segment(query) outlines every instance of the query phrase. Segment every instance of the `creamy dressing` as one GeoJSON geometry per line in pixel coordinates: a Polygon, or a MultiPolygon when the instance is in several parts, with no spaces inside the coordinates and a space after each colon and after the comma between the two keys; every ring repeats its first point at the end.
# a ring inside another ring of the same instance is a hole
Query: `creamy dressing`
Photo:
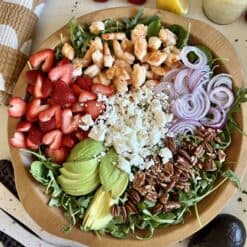
{"type": "Polygon", "coordinates": [[[247,6],[247,0],[204,0],[203,3],[203,8],[205,13],[209,19],[219,24],[228,24],[233,22],[240,16],[247,6]]]}

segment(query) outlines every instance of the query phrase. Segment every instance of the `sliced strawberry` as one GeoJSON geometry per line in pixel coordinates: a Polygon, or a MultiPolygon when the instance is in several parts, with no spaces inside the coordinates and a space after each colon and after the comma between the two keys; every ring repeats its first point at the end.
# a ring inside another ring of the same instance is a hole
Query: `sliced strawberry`
{"type": "Polygon", "coordinates": [[[98,83],[97,84],[93,84],[91,87],[91,91],[97,95],[98,94],[104,95],[107,96],[111,96],[115,93],[115,89],[112,87],[108,86],[98,83]]]}
{"type": "Polygon", "coordinates": [[[79,104],[81,103],[77,102],[73,104],[71,108],[72,112],[75,113],[80,113],[85,111],[85,107],[84,104],[79,104]]]}
{"type": "Polygon", "coordinates": [[[16,131],[19,132],[26,132],[30,130],[32,126],[32,124],[30,122],[26,121],[22,121],[18,123],[16,127],[16,131]]]}
{"type": "Polygon", "coordinates": [[[22,117],[26,112],[26,105],[27,105],[25,101],[22,98],[18,97],[12,97],[9,102],[9,104],[8,113],[10,117],[17,118],[22,117]]]}
{"type": "Polygon", "coordinates": [[[66,159],[69,153],[68,152],[67,148],[63,147],[58,148],[60,149],[54,149],[46,148],[46,150],[45,151],[47,156],[50,157],[53,162],[56,163],[60,164],[64,162],[66,159]]]}
{"type": "Polygon", "coordinates": [[[56,121],[55,117],[53,117],[49,120],[44,122],[39,121],[39,126],[42,132],[45,133],[46,133],[54,129],[56,129],[57,125],[56,127],[56,121]]]}
{"type": "Polygon", "coordinates": [[[53,104],[57,104],[63,106],[68,104],[69,105],[75,103],[76,99],[70,87],[64,82],[60,80],[55,82],[54,83],[53,88],[53,92],[51,97],[51,101],[53,104]]]}
{"type": "Polygon", "coordinates": [[[88,136],[88,132],[85,132],[81,130],[79,130],[75,132],[75,135],[78,140],[81,141],[87,138],[88,136]]]}
{"type": "Polygon", "coordinates": [[[74,126],[73,121],[73,115],[71,110],[69,109],[65,109],[64,111],[63,109],[62,116],[62,124],[61,128],[63,133],[66,134],[68,134],[72,132],[76,129],[77,126],[74,126]]]}
{"type": "Polygon", "coordinates": [[[26,76],[28,84],[33,85],[35,84],[38,76],[43,74],[42,73],[42,72],[38,70],[30,70],[26,72],[26,76]]]}
{"type": "Polygon", "coordinates": [[[79,96],[78,101],[82,103],[84,103],[91,100],[95,100],[97,97],[97,95],[91,92],[84,90],[83,89],[79,96]]]}
{"type": "Polygon", "coordinates": [[[29,60],[31,64],[34,68],[38,68],[42,63],[41,69],[42,67],[42,71],[47,72],[52,68],[55,55],[53,50],[51,49],[46,49],[39,51],[31,55],[29,60]]]}
{"type": "Polygon", "coordinates": [[[27,108],[26,117],[28,121],[32,122],[37,120],[37,117],[40,112],[44,111],[44,110],[49,108],[49,105],[41,105],[41,100],[39,99],[34,99],[28,104],[27,108]]]}
{"type": "Polygon", "coordinates": [[[74,138],[73,138],[69,135],[65,135],[64,137],[63,135],[62,142],[62,146],[65,147],[71,148],[75,145],[75,141],[74,138]]]}
{"type": "Polygon", "coordinates": [[[39,128],[35,126],[34,126],[29,130],[28,135],[26,140],[27,142],[27,147],[30,148],[34,150],[38,149],[39,147],[42,143],[42,138],[43,134],[39,128]]]}
{"type": "Polygon", "coordinates": [[[89,102],[85,103],[85,111],[92,116],[93,119],[95,119],[104,111],[105,107],[105,106],[103,102],[93,101],[87,101],[89,102]]]}
{"type": "Polygon", "coordinates": [[[57,66],[61,66],[66,64],[70,64],[70,60],[67,58],[65,57],[61,59],[57,64],[57,66]]]}
{"type": "Polygon", "coordinates": [[[13,136],[10,140],[11,145],[14,147],[20,148],[24,148],[26,147],[26,143],[24,134],[20,132],[15,132],[13,136]]]}
{"type": "Polygon", "coordinates": [[[51,94],[52,90],[52,82],[47,78],[43,76],[39,75],[38,74],[36,82],[34,86],[34,97],[39,98],[46,98],[51,94]]]}
{"type": "Polygon", "coordinates": [[[47,109],[41,112],[40,112],[38,117],[40,122],[46,122],[50,120],[51,120],[52,117],[55,117],[56,127],[59,128],[61,127],[62,115],[62,113],[61,106],[57,105],[54,105],[47,109]]]}
{"type": "Polygon", "coordinates": [[[61,146],[62,140],[62,133],[61,131],[56,129],[57,130],[53,130],[47,133],[43,136],[42,142],[47,145],[49,145],[49,148],[52,149],[57,149],[61,146]]]}
{"type": "Polygon", "coordinates": [[[83,89],[89,91],[90,91],[90,90],[92,83],[92,78],[84,76],[85,77],[77,77],[76,81],[74,82],[77,84],[83,89]]]}
{"type": "Polygon", "coordinates": [[[77,98],[79,96],[82,91],[83,93],[83,89],[82,89],[76,84],[74,83],[70,86],[75,96],[76,94],[77,98]]]}
{"type": "Polygon", "coordinates": [[[71,82],[72,78],[73,67],[72,64],[65,64],[63,65],[57,66],[50,71],[48,75],[49,79],[52,81],[62,80],[63,81],[68,84],[71,82]]]}
{"type": "Polygon", "coordinates": [[[28,85],[27,90],[27,91],[30,95],[34,96],[34,86],[32,85],[28,85]]]}

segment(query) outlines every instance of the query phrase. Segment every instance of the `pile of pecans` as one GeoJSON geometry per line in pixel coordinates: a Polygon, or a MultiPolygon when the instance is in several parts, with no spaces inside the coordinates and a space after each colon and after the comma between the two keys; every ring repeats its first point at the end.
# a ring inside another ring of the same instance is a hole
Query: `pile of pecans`
{"type": "Polygon", "coordinates": [[[218,168],[215,161],[222,163],[225,161],[226,155],[222,149],[217,150],[213,148],[213,144],[222,144],[222,139],[219,137],[220,131],[209,128],[201,127],[195,131],[192,142],[191,136],[189,136],[184,138],[181,143],[177,144],[174,138],[168,137],[165,140],[165,146],[171,150],[173,154],[173,158],[174,159],[163,165],[159,157],[154,157],[155,164],[145,171],[138,171],[135,175],[134,180],[127,195],[127,199],[124,205],[114,205],[111,210],[113,217],[122,216],[125,220],[129,214],[139,214],[138,204],[144,201],[149,201],[153,203],[152,213],[157,214],[161,212],[169,212],[180,208],[181,206],[178,200],[178,191],[182,190],[186,192],[190,191],[190,180],[192,176],[200,177],[200,173],[202,170],[207,171],[214,171],[218,168]]]}

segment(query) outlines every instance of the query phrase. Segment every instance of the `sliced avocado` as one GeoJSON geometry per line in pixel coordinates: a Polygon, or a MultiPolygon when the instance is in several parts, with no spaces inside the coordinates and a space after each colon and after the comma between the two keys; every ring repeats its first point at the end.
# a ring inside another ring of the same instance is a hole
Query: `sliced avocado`
{"type": "Polygon", "coordinates": [[[112,192],[112,197],[114,198],[118,198],[123,194],[127,187],[128,186],[129,178],[128,174],[124,172],[122,172],[118,180],[114,185],[111,190],[112,192]]]}
{"type": "Polygon", "coordinates": [[[95,157],[105,150],[105,147],[103,143],[98,141],[92,140],[94,139],[87,138],[76,145],[72,150],[67,160],[68,161],[76,161],[87,160],[91,159],[95,157]]]}
{"type": "Polygon", "coordinates": [[[99,174],[98,170],[96,170],[96,172],[91,176],[85,179],[70,179],[66,177],[63,175],[58,176],[58,182],[61,186],[63,190],[67,193],[71,195],[85,195],[95,190],[100,183],[99,174]]]}
{"type": "Polygon", "coordinates": [[[127,173],[126,173],[118,168],[115,163],[118,161],[118,156],[115,151],[112,149],[101,159],[100,168],[100,180],[105,190],[110,191],[112,191],[112,195],[114,199],[118,197],[123,193],[127,186],[129,181],[127,173]]]}
{"type": "Polygon", "coordinates": [[[100,168],[100,178],[101,182],[106,190],[111,190],[112,187],[120,177],[121,173],[120,169],[116,169],[114,163],[118,161],[118,156],[114,150],[112,149],[101,159],[100,168]]]}
{"type": "Polygon", "coordinates": [[[111,206],[114,204],[114,200],[111,198],[111,194],[109,191],[105,191],[102,185],[97,191],[95,194],[93,199],[89,207],[86,212],[82,225],[83,229],[88,230],[99,230],[105,228],[110,221],[111,221],[112,217],[110,210],[111,206]]]}
{"type": "MultiPolygon", "coordinates": [[[[71,162],[67,162],[63,163],[63,168],[60,169],[61,174],[64,170],[65,170],[70,173],[85,175],[93,173],[97,168],[98,166],[98,162],[97,158],[94,158],[94,159],[83,161],[71,162]]],[[[66,174],[68,174],[67,172],[66,174]]]]}

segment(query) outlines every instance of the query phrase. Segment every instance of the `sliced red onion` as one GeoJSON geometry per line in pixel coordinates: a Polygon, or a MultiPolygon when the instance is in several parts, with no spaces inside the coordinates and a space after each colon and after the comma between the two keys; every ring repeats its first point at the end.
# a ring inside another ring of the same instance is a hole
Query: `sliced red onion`
{"type": "Polygon", "coordinates": [[[178,121],[173,124],[170,128],[168,132],[168,136],[176,137],[178,134],[182,134],[193,133],[196,128],[201,126],[201,123],[197,121],[191,120],[185,120],[183,121],[178,121]]]}
{"type": "Polygon", "coordinates": [[[224,109],[225,109],[229,108],[232,104],[234,100],[234,95],[232,91],[228,88],[224,86],[218,86],[210,91],[209,96],[210,101],[215,104],[224,109]]]}
{"type": "Polygon", "coordinates": [[[197,121],[205,117],[207,114],[210,108],[210,102],[208,96],[205,91],[204,89],[199,87],[192,93],[194,94],[187,94],[176,100],[173,107],[173,111],[176,116],[181,119],[192,120],[197,120],[197,121]]]}
{"type": "Polygon", "coordinates": [[[203,51],[198,48],[194,46],[185,46],[182,50],[180,54],[180,56],[182,60],[183,64],[189,68],[194,69],[200,69],[207,65],[208,61],[207,57],[203,51]],[[190,53],[193,52],[197,55],[198,58],[196,62],[195,63],[191,63],[188,58],[189,53],[190,53]]]}
{"type": "Polygon", "coordinates": [[[161,82],[174,82],[177,75],[181,70],[181,68],[179,69],[173,69],[171,70],[165,75],[161,78],[161,82]]]}
{"type": "Polygon", "coordinates": [[[192,72],[191,69],[182,69],[177,75],[175,79],[174,85],[175,83],[175,89],[177,93],[181,95],[185,94],[190,93],[189,89],[189,85],[191,73],[192,72]]]}
{"type": "Polygon", "coordinates": [[[210,93],[212,89],[220,86],[224,86],[230,89],[231,91],[232,89],[232,76],[228,74],[222,73],[220,74],[219,74],[213,77],[210,81],[207,86],[207,92],[210,93]]]}
{"type": "Polygon", "coordinates": [[[158,84],[157,84],[154,89],[154,93],[157,94],[162,93],[160,92],[164,92],[168,97],[170,101],[171,100],[175,99],[176,95],[175,88],[174,89],[174,84],[170,82],[162,82],[158,84]]]}
{"type": "Polygon", "coordinates": [[[189,86],[191,91],[192,91],[196,88],[200,86],[205,86],[210,80],[210,74],[212,73],[210,68],[207,64],[206,66],[202,68],[197,70],[193,70],[193,71],[190,78],[189,86]]]}
{"type": "Polygon", "coordinates": [[[207,116],[199,121],[205,126],[218,129],[219,128],[223,128],[226,122],[226,111],[223,109],[219,107],[211,107],[208,113],[209,116],[207,116]]]}

